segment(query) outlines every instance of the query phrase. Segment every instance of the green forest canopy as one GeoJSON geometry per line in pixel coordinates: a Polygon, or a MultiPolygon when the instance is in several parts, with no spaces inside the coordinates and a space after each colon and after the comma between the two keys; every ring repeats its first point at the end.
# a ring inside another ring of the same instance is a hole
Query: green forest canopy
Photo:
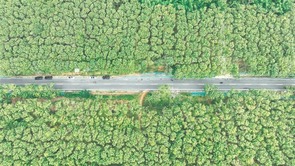
{"type": "Polygon", "coordinates": [[[73,72],[76,67],[85,73],[112,74],[121,74],[152,71],[160,67],[164,68],[165,72],[173,74],[178,77],[210,77],[223,74],[239,75],[239,73],[248,73],[252,75],[260,75],[278,77],[294,76],[295,70],[294,54],[295,42],[295,19],[295,12],[294,8],[283,14],[279,15],[274,12],[261,10],[258,5],[239,5],[235,7],[227,7],[223,10],[213,7],[188,12],[182,8],[177,9],[172,5],[150,5],[133,0],[107,0],[98,2],[90,0],[50,1],[14,0],[0,2],[0,11],[1,17],[0,28],[0,75],[30,75],[38,73],[57,74],[68,72],[73,72]]]}
{"type": "MultiPolygon", "coordinates": [[[[205,97],[195,97],[184,95],[177,95],[173,98],[167,90],[163,89],[148,96],[143,107],[139,105],[137,100],[108,100],[107,102],[100,97],[92,98],[70,98],[51,96],[44,98],[19,97],[19,94],[32,90],[32,86],[19,89],[13,86],[1,88],[0,93],[1,100],[0,111],[0,165],[54,165],[58,164],[67,165],[113,165],[117,164],[132,165],[274,165],[294,165],[294,109],[295,101],[292,97],[294,91],[285,92],[253,91],[242,92],[232,91],[225,96],[217,93],[210,93],[205,97]],[[11,100],[6,100],[8,92],[12,95],[11,100]],[[162,101],[166,104],[159,106],[162,101]]],[[[34,93],[54,93],[51,89],[37,88],[34,93]]]]}
{"type": "Polygon", "coordinates": [[[199,10],[203,8],[217,7],[222,9],[232,7],[236,7],[240,5],[255,5],[265,10],[274,12],[280,14],[287,12],[292,8],[292,4],[291,0],[138,0],[139,2],[144,3],[145,3],[151,6],[160,4],[163,5],[167,5],[171,4],[176,8],[182,7],[189,11],[199,10]]]}

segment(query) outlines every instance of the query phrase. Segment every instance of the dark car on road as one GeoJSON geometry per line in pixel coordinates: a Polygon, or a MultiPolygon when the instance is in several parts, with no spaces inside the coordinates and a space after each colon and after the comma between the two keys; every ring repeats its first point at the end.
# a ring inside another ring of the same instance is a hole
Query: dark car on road
{"type": "Polygon", "coordinates": [[[37,76],[36,75],[35,80],[42,80],[44,78],[41,76],[37,76]]]}
{"type": "Polygon", "coordinates": [[[53,76],[45,76],[45,79],[48,80],[52,80],[53,76]]]}
{"type": "Polygon", "coordinates": [[[101,77],[104,79],[110,79],[110,75],[105,75],[101,77]]]}

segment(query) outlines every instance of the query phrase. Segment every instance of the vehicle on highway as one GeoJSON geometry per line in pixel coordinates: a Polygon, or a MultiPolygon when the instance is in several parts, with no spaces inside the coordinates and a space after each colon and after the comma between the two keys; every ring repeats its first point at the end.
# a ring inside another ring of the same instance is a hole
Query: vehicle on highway
{"type": "Polygon", "coordinates": [[[70,76],[67,77],[70,79],[74,79],[76,77],[70,76]]]}
{"type": "Polygon", "coordinates": [[[37,76],[36,75],[35,80],[42,80],[43,78],[43,76],[37,76]]]}
{"type": "Polygon", "coordinates": [[[52,80],[53,76],[45,76],[44,78],[47,80],[52,80]]]}
{"type": "Polygon", "coordinates": [[[92,79],[96,78],[94,76],[90,76],[91,80],[92,79]]]}
{"type": "Polygon", "coordinates": [[[101,79],[110,79],[110,75],[105,75],[101,77],[103,78],[101,79]]]}

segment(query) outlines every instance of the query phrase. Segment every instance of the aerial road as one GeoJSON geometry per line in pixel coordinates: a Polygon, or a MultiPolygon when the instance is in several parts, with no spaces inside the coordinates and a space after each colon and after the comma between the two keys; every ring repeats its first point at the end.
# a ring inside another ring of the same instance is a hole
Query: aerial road
{"type": "Polygon", "coordinates": [[[113,77],[109,79],[105,79],[93,77],[78,77],[74,78],[62,77],[54,77],[48,80],[44,79],[39,80],[35,80],[34,77],[15,78],[11,77],[7,77],[5,78],[0,78],[0,84],[4,84],[27,85],[31,84],[40,85],[46,85],[53,84],[54,88],[67,91],[83,90],[98,91],[135,91],[152,90],[156,90],[162,85],[168,85],[172,91],[182,91],[191,92],[204,91],[204,86],[208,84],[215,85],[219,90],[224,91],[228,91],[232,89],[240,90],[259,89],[265,89],[270,90],[281,91],[285,90],[285,86],[295,86],[295,79],[266,78],[242,78],[238,79],[230,78],[224,79],[226,78],[186,79],[180,79],[182,80],[167,78],[133,78],[117,77],[113,77]]]}

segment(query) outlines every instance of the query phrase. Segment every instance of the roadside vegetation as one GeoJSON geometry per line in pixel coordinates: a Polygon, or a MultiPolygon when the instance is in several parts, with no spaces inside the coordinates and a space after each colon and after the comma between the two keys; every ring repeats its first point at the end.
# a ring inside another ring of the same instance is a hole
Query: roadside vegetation
{"type": "Polygon", "coordinates": [[[19,97],[16,92],[26,93],[29,88],[25,87],[17,90],[13,86],[0,88],[0,165],[114,165],[118,164],[129,165],[272,165],[294,165],[294,107],[295,103],[293,91],[282,92],[258,91],[253,90],[244,92],[231,91],[225,95],[217,92],[211,87],[206,87],[206,95],[202,97],[195,97],[188,95],[173,95],[166,87],[162,87],[159,91],[148,94],[142,107],[138,102],[138,98],[123,101],[115,100],[104,100],[99,97],[89,98],[79,97],[75,98],[57,97],[50,87],[41,91],[36,88],[34,94],[39,98],[19,97]],[[11,100],[7,100],[7,94],[13,95],[11,100]]]}
{"type": "MultiPolygon", "coordinates": [[[[237,77],[241,75],[281,77],[295,77],[295,0],[138,0],[48,0],[44,1],[26,0],[1,0],[0,5],[0,76],[43,75],[117,75],[160,71],[178,78],[190,78],[211,77],[221,75],[231,75],[237,77]],[[79,73],[74,73],[75,69],[79,69],[79,73]]],[[[172,93],[167,86],[161,87],[158,91],[139,94],[120,92],[112,93],[93,93],[89,91],[65,92],[53,89],[52,86],[31,86],[0,85],[0,165],[170,165],[280,165],[295,166],[294,144],[295,96],[295,86],[286,86],[285,92],[263,91],[259,90],[220,92],[213,86],[206,85],[203,93],[172,93]]]]}
{"type": "Polygon", "coordinates": [[[287,77],[294,76],[295,70],[294,56],[295,40],[294,32],[295,26],[295,19],[294,1],[205,1],[172,1],[168,1],[161,0],[157,1],[151,0],[142,1],[134,0],[106,0],[98,2],[90,0],[51,1],[16,0],[0,1],[0,11],[1,15],[0,28],[0,75],[30,75],[38,73],[52,74],[56,75],[73,72],[75,68],[79,68],[81,73],[120,74],[141,73],[156,70],[160,70],[178,77],[210,77],[218,75],[229,74],[237,76],[241,73],[246,73],[257,76],[287,77]],[[191,4],[194,10],[190,10],[187,3],[191,4]],[[218,3],[227,5],[221,8],[218,3]]]}

